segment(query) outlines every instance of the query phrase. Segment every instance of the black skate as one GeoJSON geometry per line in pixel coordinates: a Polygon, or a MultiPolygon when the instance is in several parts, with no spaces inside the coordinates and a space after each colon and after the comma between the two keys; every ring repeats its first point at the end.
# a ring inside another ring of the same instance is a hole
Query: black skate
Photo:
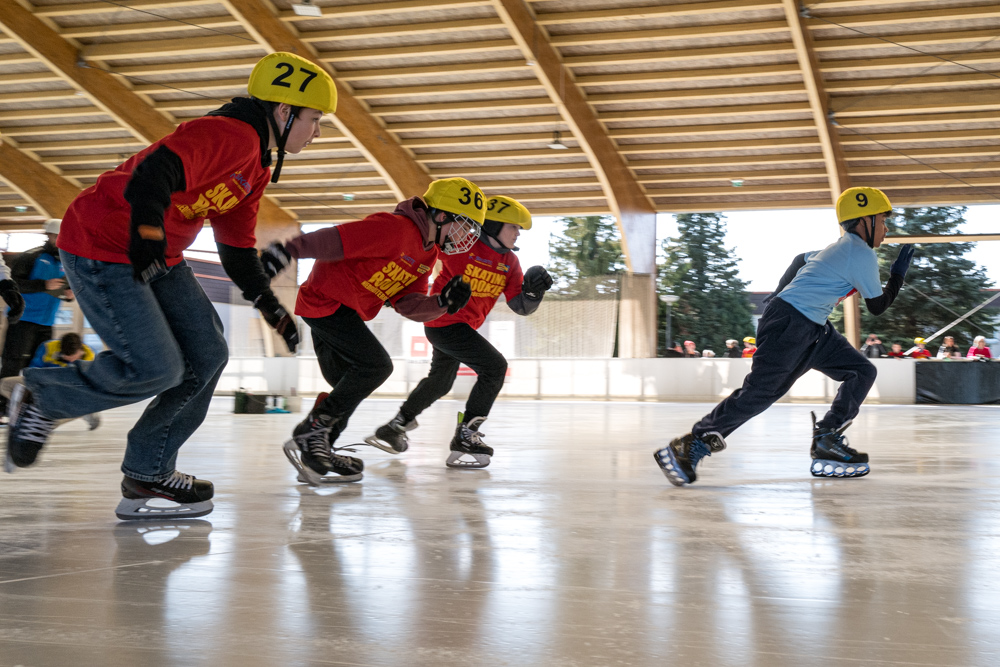
{"type": "MultiPolygon", "coordinates": [[[[323,484],[352,482],[362,479],[363,461],[354,457],[334,454],[330,443],[331,433],[336,422],[332,416],[316,411],[315,407],[309,416],[294,429],[292,439],[285,442],[283,448],[286,456],[299,473],[298,481],[314,486],[323,484]],[[325,476],[331,472],[337,476],[325,476]]],[[[316,405],[320,404],[325,398],[324,393],[317,398],[316,405]]]]}
{"type": "Polygon", "coordinates": [[[205,516],[213,511],[214,488],[212,483],[174,470],[170,477],[158,482],[148,482],[133,479],[127,476],[123,477],[121,488],[123,498],[116,509],[116,516],[122,520],[140,520],[190,518],[205,516]]]}
{"type": "Polygon", "coordinates": [[[365,444],[375,447],[391,454],[398,454],[407,451],[409,444],[407,432],[418,427],[416,419],[407,422],[401,411],[388,423],[378,427],[374,435],[365,438],[365,444]]]}
{"type": "Polygon", "coordinates": [[[690,433],[672,440],[668,446],[654,453],[654,458],[668,480],[675,486],[681,486],[695,482],[697,478],[695,468],[702,458],[709,456],[714,452],[720,452],[726,448],[726,442],[719,432],[709,432],[699,438],[690,433]]]}
{"type": "Polygon", "coordinates": [[[31,392],[22,384],[17,384],[13,387],[8,407],[9,429],[4,467],[7,472],[13,472],[16,467],[26,467],[33,464],[55,426],[57,421],[44,417],[33,402],[31,392]]]}
{"type": "Polygon", "coordinates": [[[811,452],[812,461],[810,470],[812,475],[816,477],[859,477],[867,475],[870,471],[868,454],[859,452],[849,446],[844,432],[852,423],[848,422],[835,430],[817,427],[815,413],[811,413],[813,425],[813,434],[811,452]]]}
{"type": "Polygon", "coordinates": [[[489,465],[493,450],[482,441],[483,434],[478,431],[478,427],[485,421],[486,417],[478,417],[466,423],[462,421],[462,414],[459,412],[459,423],[456,429],[455,434],[450,444],[451,453],[446,461],[447,467],[460,468],[484,468],[489,465]]]}

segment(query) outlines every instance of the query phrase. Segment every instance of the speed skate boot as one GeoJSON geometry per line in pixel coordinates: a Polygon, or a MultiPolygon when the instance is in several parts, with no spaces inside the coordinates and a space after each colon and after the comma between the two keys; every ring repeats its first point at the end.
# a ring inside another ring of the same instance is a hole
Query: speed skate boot
{"type": "Polygon", "coordinates": [[[140,481],[124,475],[121,485],[122,499],[116,509],[116,516],[122,520],[140,520],[190,518],[205,516],[213,511],[214,488],[212,483],[175,470],[167,479],[157,482],[140,481]],[[165,500],[169,501],[169,505],[148,503],[165,500]]]}
{"type": "Polygon", "coordinates": [[[482,441],[483,433],[479,432],[478,427],[485,421],[486,417],[477,417],[468,422],[464,422],[462,413],[459,413],[459,422],[450,445],[450,453],[446,463],[447,467],[460,468],[484,468],[489,465],[493,450],[482,441]]]}
{"type": "Polygon", "coordinates": [[[398,412],[396,416],[386,424],[378,427],[374,435],[365,438],[365,443],[392,454],[398,454],[407,451],[409,444],[407,432],[418,427],[416,419],[407,421],[402,412],[398,412]]]}
{"type": "Polygon", "coordinates": [[[816,477],[859,477],[867,475],[870,471],[868,454],[859,452],[849,446],[844,431],[851,425],[850,421],[836,429],[817,427],[816,413],[812,413],[813,433],[811,451],[811,474],[816,477]]]}
{"type": "Polygon", "coordinates": [[[697,478],[695,468],[701,459],[714,453],[723,451],[726,447],[726,442],[719,432],[708,432],[699,437],[695,437],[692,433],[673,439],[668,446],[659,450],[654,453],[654,458],[670,483],[678,487],[695,482],[697,478]]]}
{"type": "Polygon", "coordinates": [[[318,411],[318,407],[328,395],[324,393],[318,396],[313,409],[305,420],[294,428],[292,438],[284,443],[283,448],[286,456],[299,473],[298,481],[314,486],[332,483],[342,483],[362,480],[363,461],[354,457],[334,454],[331,445],[331,435],[337,420],[330,415],[318,411]],[[326,476],[331,472],[336,474],[332,476],[326,476]]]}
{"type": "Polygon", "coordinates": [[[22,383],[13,386],[8,407],[9,429],[4,467],[7,472],[13,472],[16,467],[26,467],[33,464],[55,426],[57,422],[42,415],[33,401],[31,393],[22,383]]]}

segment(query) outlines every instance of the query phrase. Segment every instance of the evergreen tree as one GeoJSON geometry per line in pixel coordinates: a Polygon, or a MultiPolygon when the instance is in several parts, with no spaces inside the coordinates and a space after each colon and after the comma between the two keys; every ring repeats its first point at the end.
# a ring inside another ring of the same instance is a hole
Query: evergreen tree
{"type": "MultiPolygon", "coordinates": [[[[672,327],[674,340],[691,339],[699,350],[708,348],[720,355],[725,349],[725,340],[731,338],[741,339],[745,336],[753,335],[752,309],[746,289],[747,283],[738,278],[737,263],[733,253],[724,246],[726,228],[724,216],[717,213],[678,214],[679,238],[666,240],[663,245],[667,260],[660,265],[658,280],[660,293],[672,293],[680,298],[672,307],[672,327]]],[[[665,316],[665,305],[660,303],[660,340],[664,340],[665,316]]]]}
{"type": "MultiPolygon", "coordinates": [[[[899,342],[907,350],[915,337],[927,337],[984,301],[988,298],[981,290],[993,286],[984,270],[963,256],[973,248],[973,243],[917,244],[904,286],[889,311],[876,318],[861,303],[862,338],[869,333],[878,334],[888,350],[890,342],[899,342]]],[[[956,234],[964,221],[965,207],[923,207],[919,208],[905,208],[889,221],[890,233],[902,235],[941,234],[956,234]]],[[[990,310],[984,308],[934,340],[929,346],[934,353],[945,335],[952,335],[964,353],[976,335],[990,336],[992,330],[990,310]]],[[[877,251],[883,285],[889,279],[889,268],[899,251],[899,244],[883,245],[877,251]]]]}
{"type": "Polygon", "coordinates": [[[561,235],[551,235],[549,243],[549,272],[553,279],[553,293],[576,296],[593,296],[617,291],[616,280],[602,278],[625,270],[625,264],[619,232],[613,218],[609,216],[586,216],[582,217],[566,217],[559,221],[566,226],[561,235]]]}

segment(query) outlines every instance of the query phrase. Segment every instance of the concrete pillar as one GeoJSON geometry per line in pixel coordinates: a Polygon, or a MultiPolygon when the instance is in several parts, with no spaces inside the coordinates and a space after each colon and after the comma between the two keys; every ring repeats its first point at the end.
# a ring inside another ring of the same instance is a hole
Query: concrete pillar
{"type": "Polygon", "coordinates": [[[650,358],[656,356],[657,328],[657,319],[658,313],[655,280],[655,274],[647,273],[643,274],[630,272],[623,275],[620,290],[618,330],[618,356],[622,358],[650,358]]]}

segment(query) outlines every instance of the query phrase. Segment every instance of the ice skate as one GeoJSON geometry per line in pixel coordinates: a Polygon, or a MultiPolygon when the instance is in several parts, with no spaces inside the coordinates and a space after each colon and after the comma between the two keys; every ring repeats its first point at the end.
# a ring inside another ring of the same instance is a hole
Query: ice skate
{"type": "MultiPolygon", "coordinates": [[[[292,438],[284,443],[283,449],[286,456],[299,473],[298,480],[314,487],[324,484],[353,482],[362,479],[363,461],[354,457],[334,454],[330,442],[331,433],[336,422],[332,416],[317,411],[315,407],[309,416],[294,429],[292,438]],[[337,474],[330,476],[326,476],[331,472],[337,474]]],[[[317,398],[316,405],[321,404],[327,395],[322,394],[317,398]]]]}
{"type": "Polygon", "coordinates": [[[848,422],[837,429],[817,428],[815,413],[811,413],[813,425],[813,434],[811,452],[812,461],[810,470],[812,475],[816,477],[859,477],[867,475],[870,471],[868,454],[857,451],[849,446],[844,432],[853,422],[848,422]]]}
{"type": "Polygon", "coordinates": [[[672,440],[668,446],[654,453],[654,458],[670,483],[676,486],[681,486],[695,482],[697,478],[695,469],[699,461],[706,456],[710,456],[714,452],[720,452],[726,448],[726,442],[719,432],[709,432],[699,438],[690,433],[672,440]]]}
{"type": "Polygon", "coordinates": [[[409,444],[407,432],[418,427],[416,419],[407,422],[400,411],[390,422],[378,427],[374,435],[365,438],[365,443],[391,454],[398,454],[407,451],[409,444]]]}
{"type": "Polygon", "coordinates": [[[127,476],[123,477],[121,488],[123,497],[116,509],[116,516],[122,520],[141,520],[191,518],[204,516],[212,512],[214,507],[212,500],[214,489],[212,483],[175,470],[168,478],[159,482],[148,482],[133,479],[127,476]]]}
{"type": "Polygon", "coordinates": [[[478,417],[468,422],[462,422],[462,413],[459,413],[459,423],[456,429],[455,434],[450,444],[451,453],[446,461],[447,467],[460,468],[486,468],[490,463],[493,449],[482,442],[483,434],[478,431],[479,426],[485,421],[486,417],[478,417]]]}
{"type": "Polygon", "coordinates": [[[9,429],[4,467],[7,472],[13,472],[16,467],[26,467],[33,464],[56,424],[56,421],[45,417],[33,403],[31,392],[22,384],[17,384],[13,388],[8,406],[9,429]]]}
{"type": "Polygon", "coordinates": [[[101,420],[100,416],[95,413],[85,415],[81,418],[88,426],[89,430],[95,430],[100,426],[101,420]]]}

